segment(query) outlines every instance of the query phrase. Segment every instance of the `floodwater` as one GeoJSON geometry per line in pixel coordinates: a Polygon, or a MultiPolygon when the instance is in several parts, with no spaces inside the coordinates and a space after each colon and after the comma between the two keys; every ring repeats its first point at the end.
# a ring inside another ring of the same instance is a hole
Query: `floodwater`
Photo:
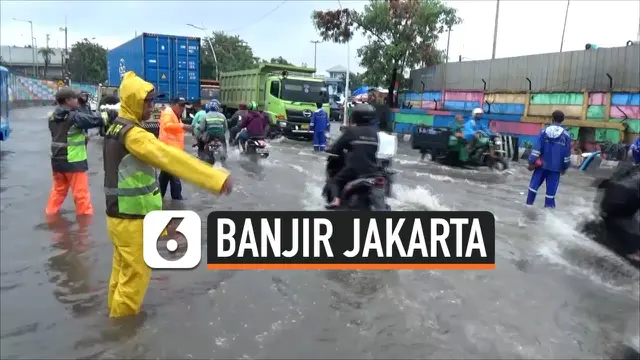
{"type": "MultiPolygon", "coordinates": [[[[420,161],[417,153],[404,148],[393,164],[399,172],[392,207],[396,210],[490,210],[497,220],[496,271],[208,271],[203,264],[194,271],[155,271],[144,306],[146,316],[118,324],[107,319],[106,290],[110,273],[111,245],[105,231],[101,139],[93,138],[89,145],[91,190],[96,216],[76,219],[70,198],[60,220],[48,225],[45,220],[44,208],[50,188],[49,135],[43,120],[50,108],[14,110],[12,138],[2,145],[0,165],[0,250],[1,358],[370,358],[602,358],[619,340],[638,344],[638,273],[574,230],[580,218],[590,218],[593,195],[588,176],[572,172],[563,177],[556,211],[527,213],[523,205],[529,173],[517,164],[506,173],[452,169],[420,161]]],[[[308,143],[273,141],[271,158],[257,166],[233,157],[227,163],[237,182],[231,197],[217,197],[186,184],[184,207],[198,211],[203,218],[212,210],[322,210],[321,192],[324,158],[312,152],[308,143]]]]}

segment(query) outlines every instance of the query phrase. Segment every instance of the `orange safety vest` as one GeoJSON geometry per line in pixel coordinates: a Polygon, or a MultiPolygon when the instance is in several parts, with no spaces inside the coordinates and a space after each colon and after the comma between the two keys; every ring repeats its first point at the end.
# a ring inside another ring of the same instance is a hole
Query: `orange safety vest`
{"type": "Polygon", "coordinates": [[[160,125],[159,140],[168,145],[183,150],[184,148],[184,138],[185,132],[182,126],[182,121],[174,112],[170,107],[166,107],[161,113],[159,121],[160,125]]]}

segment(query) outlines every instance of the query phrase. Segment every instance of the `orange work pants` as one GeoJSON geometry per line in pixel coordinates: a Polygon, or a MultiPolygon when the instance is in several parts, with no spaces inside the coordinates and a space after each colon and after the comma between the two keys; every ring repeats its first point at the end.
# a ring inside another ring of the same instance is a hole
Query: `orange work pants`
{"type": "Polygon", "coordinates": [[[90,197],[88,178],[87,172],[53,172],[53,183],[46,209],[46,215],[52,215],[57,214],[65,199],[70,187],[76,208],[76,214],[81,215],[91,215],[94,213],[90,197]]]}

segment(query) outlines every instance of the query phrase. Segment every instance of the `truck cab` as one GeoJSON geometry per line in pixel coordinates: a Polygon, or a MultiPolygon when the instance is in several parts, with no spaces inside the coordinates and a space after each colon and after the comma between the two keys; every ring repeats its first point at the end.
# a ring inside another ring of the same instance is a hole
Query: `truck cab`
{"type": "Polygon", "coordinates": [[[330,114],[329,99],[324,79],[312,77],[316,69],[287,65],[265,63],[260,65],[256,68],[225,73],[220,74],[220,100],[228,119],[239,109],[239,105],[254,100],[258,105],[258,109],[264,112],[269,119],[271,132],[282,133],[285,137],[311,139],[313,135],[309,128],[313,113],[317,108],[316,103],[322,103],[325,111],[330,114]]]}
{"type": "Polygon", "coordinates": [[[313,112],[318,109],[316,103],[322,103],[325,111],[330,115],[330,109],[326,87],[323,81],[312,77],[280,75],[272,75],[267,78],[265,96],[265,112],[270,118],[270,122],[272,126],[276,125],[283,134],[288,137],[313,138],[313,132],[309,128],[313,112]]]}

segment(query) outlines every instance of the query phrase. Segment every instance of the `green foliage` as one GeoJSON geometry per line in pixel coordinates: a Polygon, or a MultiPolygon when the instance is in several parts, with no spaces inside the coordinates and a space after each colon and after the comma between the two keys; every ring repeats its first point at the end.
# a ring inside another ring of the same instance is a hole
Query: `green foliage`
{"type": "Polygon", "coordinates": [[[1,55],[0,57],[0,66],[5,66],[6,63],[5,62],[3,58],[2,57],[1,55]]]}
{"type": "Polygon", "coordinates": [[[47,76],[48,68],[51,62],[51,58],[54,54],[55,56],[55,51],[50,48],[46,47],[47,48],[41,48],[37,51],[42,56],[44,60],[44,64],[43,77],[46,78],[47,76]]]}
{"type": "Polygon", "coordinates": [[[86,38],[81,41],[76,42],[71,46],[68,63],[68,69],[70,73],[70,79],[73,81],[89,83],[104,83],[107,78],[107,50],[97,43],[93,43],[86,38]]]}
{"type": "Polygon", "coordinates": [[[253,68],[260,62],[260,59],[254,55],[250,46],[237,35],[229,35],[221,31],[219,32],[213,32],[211,37],[203,39],[201,45],[201,77],[207,79],[216,79],[214,58],[211,51],[211,45],[213,45],[218,63],[220,73],[253,68]]]}
{"type": "Polygon", "coordinates": [[[349,83],[349,87],[351,91],[353,91],[357,89],[361,86],[365,84],[363,81],[363,74],[350,72],[349,83]]]}
{"type": "Polygon", "coordinates": [[[323,40],[344,43],[350,40],[357,30],[365,35],[369,43],[357,50],[361,66],[366,68],[361,81],[371,86],[389,85],[390,93],[395,89],[395,82],[408,69],[412,69],[420,65],[435,65],[443,60],[443,53],[435,47],[440,35],[450,27],[461,22],[454,9],[445,5],[439,0],[371,0],[362,12],[348,9],[313,11],[312,16],[315,26],[323,40]]]}
{"type": "Polygon", "coordinates": [[[282,57],[280,56],[276,58],[270,58],[272,59],[268,62],[270,63],[275,64],[290,65],[294,65],[282,57]]]}

